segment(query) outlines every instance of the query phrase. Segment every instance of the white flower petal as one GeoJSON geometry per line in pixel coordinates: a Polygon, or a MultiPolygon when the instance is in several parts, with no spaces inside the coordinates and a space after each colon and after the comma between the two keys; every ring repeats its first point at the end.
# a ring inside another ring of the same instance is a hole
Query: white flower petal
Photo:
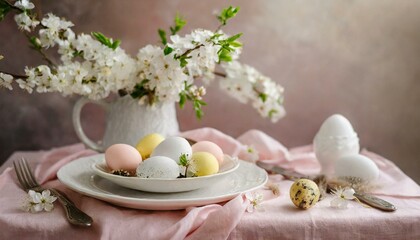
{"type": "Polygon", "coordinates": [[[251,192],[247,192],[245,195],[246,199],[249,199],[247,200],[251,201],[253,200],[253,196],[251,192]]]}
{"type": "Polygon", "coordinates": [[[342,194],[346,199],[351,199],[349,200],[356,198],[354,197],[355,191],[355,190],[351,188],[347,189],[345,189],[342,194]]]}
{"type": "Polygon", "coordinates": [[[45,203],[43,207],[45,211],[49,212],[49,211],[53,210],[54,206],[52,203],[47,203],[49,202],[45,203]]]}
{"type": "Polygon", "coordinates": [[[257,204],[262,202],[263,198],[263,195],[260,193],[255,193],[255,199],[254,200],[257,204]]]}
{"type": "Polygon", "coordinates": [[[28,192],[29,198],[30,196],[32,200],[36,194],[36,192],[32,190],[29,190],[28,192]]]}
{"type": "Polygon", "coordinates": [[[34,204],[31,209],[31,211],[32,213],[39,212],[43,210],[43,208],[42,204],[34,204]]]}
{"type": "Polygon", "coordinates": [[[47,202],[52,203],[57,200],[57,197],[53,196],[49,196],[46,200],[47,202]]]}
{"type": "Polygon", "coordinates": [[[39,193],[32,190],[28,190],[30,191],[28,193],[31,199],[31,202],[36,203],[40,203],[41,201],[42,195],[39,193]]]}
{"type": "Polygon", "coordinates": [[[35,7],[33,3],[32,3],[28,0],[18,0],[20,1],[16,1],[14,5],[15,6],[20,9],[24,10],[27,9],[29,10],[34,8],[35,7]]]}
{"type": "Polygon", "coordinates": [[[42,197],[45,198],[49,198],[50,194],[51,194],[50,191],[51,190],[44,190],[42,193],[42,197]]]}
{"type": "Polygon", "coordinates": [[[254,212],[254,206],[251,204],[250,203],[247,207],[246,211],[250,213],[254,212]]]}

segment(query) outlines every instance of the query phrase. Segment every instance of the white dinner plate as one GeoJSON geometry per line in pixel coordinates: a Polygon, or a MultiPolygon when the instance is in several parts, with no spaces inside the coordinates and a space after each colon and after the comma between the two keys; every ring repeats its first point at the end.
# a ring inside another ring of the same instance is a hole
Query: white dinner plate
{"type": "Polygon", "coordinates": [[[239,165],[238,169],[230,174],[219,182],[211,186],[198,189],[192,191],[176,193],[152,193],[129,189],[120,186],[96,175],[90,166],[98,160],[98,157],[92,156],[77,159],[67,164],[60,169],[57,174],[59,180],[65,185],[71,189],[82,194],[89,196],[117,205],[130,208],[152,210],[169,210],[184,209],[188,207],[197,206],[227,201],[237,196],[242,193],[254,190],[264,185],[267,181],[268,177],[266,172],[254,164],[239,160],[239,165]]]}
{"type": "Polygon", "coordinates": [[[132,189],[150,192],[163,193],[169,193],[190,191],[216,184],[233,172],[239,167],[239,161],[237,158],[233,158],[227,155],[224,156],[224,160],[220,167],[220,169],[218,173],[206,176],[173,179],[153,178],[127,177],[116,175],[109,173],[108,167],[106,166],[104,154],[99,154],[91,157],[95,159],[95,161],[91,166],[94,172],[98,175],[118,185],[132,189]]]}

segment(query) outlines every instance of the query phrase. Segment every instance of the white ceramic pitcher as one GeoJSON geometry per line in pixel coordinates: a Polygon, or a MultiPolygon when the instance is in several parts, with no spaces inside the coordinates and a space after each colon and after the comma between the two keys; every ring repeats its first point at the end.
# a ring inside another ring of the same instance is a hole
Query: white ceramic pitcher
{"type": "Polygon", "coordinates": [[[162,104],[158,104],[152,107],[147,105],[139,105],[138,102],[127,95],[119,98],[115,101],[111,102],[107,102],[103,100],[98,101],[94,101],[86,98],[82,98],[77,101],[73,109],[73,125],[79,139],[90,148],[97,151],[104,152],[110,145],[118,143],[123,143],[135,146],[142,137],[150,133],[159,133],[165,136],[171,136],[179,134],[179,127],[176,115],[175,103],[162,104]],[[97,143],[87,137],[82,128],[80,118],[82,109],[86,103],[93,103],[102,106],[106,112],[106,127],[103,139],[97,143]]]}

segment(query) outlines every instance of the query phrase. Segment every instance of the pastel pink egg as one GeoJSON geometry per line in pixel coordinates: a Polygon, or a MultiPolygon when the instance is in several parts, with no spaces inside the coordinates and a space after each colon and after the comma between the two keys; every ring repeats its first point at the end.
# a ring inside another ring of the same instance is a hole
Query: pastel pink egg
{"type": "Polygon", "coordinates": [[[216,144],[212,142],[208,141],[201,141],[192,145],[192,149],[193,153],[196,152],[206,152],[210,153],[214,156],[215,156],[218,161],[219,165],[219,166],[223,163],[224,157],[224,155],[222,149],[216,144]]]}
{"type": "Polygon", "coordinates": [[[125,144],[114,144],[107,148],[105,152],[105,157],[106,163],[109,168],[113,170],[118,170],[122,169],[128,171],[135,171],[138,166],[142,161],[142,158],[140,154],[137,149],[129,145],[125,144]]]}

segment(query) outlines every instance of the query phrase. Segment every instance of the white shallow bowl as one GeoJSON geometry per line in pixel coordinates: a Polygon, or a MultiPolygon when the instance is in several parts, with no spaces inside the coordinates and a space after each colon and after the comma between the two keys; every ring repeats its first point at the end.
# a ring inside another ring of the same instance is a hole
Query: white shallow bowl
{"type": "Polygon", "coordinates": [[[169,193],[190,191],[213,185],[220,181],[233,172],[239,167],[239,162],[237,158],[233,158],[227,155],[224,155],[224,160],[219,169],[219,172],[215,174],[206,176],[185,178],[170,179],[152,178],[128,177],[110,174],[105,162],[104,155],[100,153],[100,155],[95,156],[99,161],[91,165],[94,172],[98,175],[118,185],[128,188],[142,191],[160,193],[169,193]]]}

